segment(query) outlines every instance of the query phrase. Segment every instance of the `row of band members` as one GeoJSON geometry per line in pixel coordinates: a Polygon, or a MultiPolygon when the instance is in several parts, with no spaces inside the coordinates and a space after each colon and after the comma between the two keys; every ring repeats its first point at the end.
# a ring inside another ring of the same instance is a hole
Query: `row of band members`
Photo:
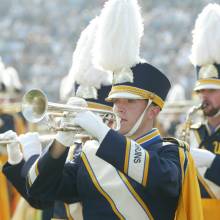
{"type": "MultiPolygon", "coordinates": [[[[54,218],[71,219],[189,219],[217,219],[219,215],[219,190],[220,180],[218,175],[219,161],[220,133],[219,129],[220,119],[219,111],[220,107],[220,69],[216,61],[204,66],[196,56],[198,44],[194,53],[194,63],[197,68],[197,80],[195,90],[200,97],[203,105],[203,111],[206,121],[191,126],[191,151],[186,143],[173,138],[162,138],[158,129],[154,128],[154,123],[163,106],[170,87],[170,83],[166,76],[155,67],[145,62],[138,62],[130,68],[113,74],[113,86],[107,84],[108,79],[102,79],[97,87],[97,96],[88,97],[95,91],[94,87],[88,91],[91,86],[79,80],[73,83],[71,75],[71,70],[65,81],[63,90],[64,96],[69,96],[69,91],[76,90],[77,97],[69,99],[68,104],[81,107],[89,107],[107,110],[111,110],[111,106],[120,118],[120,129],[116,131],[109,125],[105,124],[98,116],[89,111],[82,111],[73,118],[69,116],[61,120],[61,125],[75,124],[81,127],[97,141],[84,139],[79,142],[75,140],[73,132],[58,131],[55,137],[43,154],[39,136],[35,133],[28,133],[17,137],[16,133],[11,131],[3,133],[1,137],[18,140],[24,149],[22,153],[19,143],[7,144],[8,160],[3,167],[3,173],[11,182],[21,194],[34,208],[51,210],[54,218]],[[198,171],[197,175],[194,165],[194,161],[198,171]],[[71,81],[71,87],[66,86],[71,81]],[[130,73],[134,80],[130,80],[130,73]],[[200,199],[201,192],[202,202],[200,199]]],[[[214,4],[206,7],[196,22],[204,21],[206,16],[220,17],[219,5],[214,4]]],[[[92,36],[91,31],[96,30],[97,20],[96,18],[82,34],[87,41],[85,35],[92,36]]],[[[108,17],[108,8],[116,7],[119,1],[114,5],[110,0],[106,5],[101,16],[108,17]]],[[[77,71],[79,79],[84,78],[81,71],[77,71]]],[[[18,218],[22,219],[22,213],[18,213],[18,218]]],[[[100,76],[97,72],[96,83],[100,76]]],[[[210,19],[211,20],[214,24],[217,19],[210,19]]],[[[133,6],[135,11],[139,9],[133,6]]],[[[207,26],[203,25],[204,31],[207,26]]]]}

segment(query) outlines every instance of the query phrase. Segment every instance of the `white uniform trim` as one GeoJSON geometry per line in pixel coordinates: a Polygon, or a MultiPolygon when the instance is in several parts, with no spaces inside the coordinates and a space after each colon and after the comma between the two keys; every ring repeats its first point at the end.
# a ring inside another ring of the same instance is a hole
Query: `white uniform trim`
{"type": "Polygon", "coordinates": [[[132,220],[136,219],[141,220],[146,220],[150,219],[147,214],[143,207],[138,203],[136,199],[125,184],[119,175],[117,170],[113,166],[101,159],[96,156],[96,152],[99,146],[97,141],[87,141],[83,148],[83,152],[86,157],[99,185],[105,193],[109,196],[116,207],[119,213],[127,220],[132,220]]]}
{"type": "Polygon", "coordinates": [[[108,96],[108,99],[117,99],[121,98],[128,99],[144,99],[143,97],[138,95],[127,92],[116,92],[118,93],[114,93],[108,96]]]}
{"type": "Polygon", "coordinates": [[[201,168],[199,168],[198,171],[200,175],[208,186],[209,188],[216,198],[217,199],[219,200],[220,198],[220,187],[211,181],[205,178],[204,176],[207,169],[208,168],[203,167],[201,168]]]}
{"type": "Polygon", "coordinates": [[[202,84],[195,86],[194,91],[198,91],[204,89],[220,89],[220,85],[216,84],[210,84],[212,83],[208,84],[202,84]]]}
{"type": "Polygon", "coordinates": [[[29,176],[29,184],[32,185],[36,179],[39,173],[38,172],[37,164],[38,162],[38,158],[31,167],[29,173],[28,178],[29,176]]]}
{"type": "Polygon", "coordinates": [[[67,206],[69,206],[69,211],[72,218],[73,216],[73,220],[83,220],[82,210],[82,206],[81,203],[77,202],[78,203],[74,203],[67,206]]]}
{"type": "Polygon", "coordinates": [[[131,139],[131,145],[129,159],[128,172],[128,176],[132,177],[135,180],[139,183],[142,184],[143,179],[144,175],[145,168],[146,154],[145,150],[139,145],[133,141],[131,139]]]}

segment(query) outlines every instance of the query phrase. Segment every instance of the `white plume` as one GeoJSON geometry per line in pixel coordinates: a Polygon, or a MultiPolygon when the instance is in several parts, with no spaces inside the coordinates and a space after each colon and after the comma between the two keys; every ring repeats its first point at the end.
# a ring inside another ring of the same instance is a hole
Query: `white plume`
{"type": "Polygon", "coordinates": [[[193,33],[193,41],[192,50],[191,54],[190,59],[193,65],[198,65],[198,66],[215,63],[220,64],[220,9],[220,5],[216,4],[208,4],[198,16],[198,17],[195,23],[195,27],[192,33],[193,33]]]}
{"type": "Polygon", "coordinates": [[[78,84],[88,86],[93,86],[97,88],[100,88],[101,84],[111,84],[111,79],[108,73],[98,70],[93,67],[92,60],[92,49],[94,45],[96,31],[97,31],[99,19],[97,16],[96,18],[92,20],[85,30],[83,31],[77,44],[76,49],[73,55],[73,64],[71,70],[69,74],[74,76],[73,77],[73,78],[78,84]]]}
{"type": "Polygon", "coordinates": [[[86,84],[90,82],[89,81],[90,76],[84,74],[91,66],[91,49],[93,46],[94,42],[95,32],[97,28],[98,22],[98,17],[96,17],[96,18],[92,20],[88,26],[83,30],[77,43],[76,48],[73,54],[73,64],[71,70],[69,74],[72,75],[73,79],[75,79],[79,84],[84,83],[86,84]]]}
{"type": "Polygon", "coordinates": [[[5,66],[3,62],[1,56],[0,58],[0,83],[4,83],[1,81],[3,81],[3,77],[5,70],[5,66]]]}
{"type": "Polygon", "coordinates": [[[1,56],[0,58],[0,74],[4,72],[5,71],[5,67],[4,62],[3,63],[1,56]]]}
{"type": "MultiPolygon", "coordinates": [[[[88,97],[88,91],[90,91],[90,87],[100,88],[102,84],[103,85],[110,85],[112,82],[112,74],[107,72],[102,71],[94,68],[92,62],[92,50],[94,43],[95,38],[95,34],[97,30],[99,19],[100,18],[96,17],[90,23],[82,32],[76,46],[76,48],[73,54],[73,59],[71,68],[66,79],[64,79],[65,83],[65,88],[62,93],[62,98],[71,93],[74,87],[74,83],[77,82],[81,87],[79,88],[80,92],[80,95],[86,98],[88,97]],[[83,95],[83,88],[87,88],[85,90],[85,97],[83,95]]],[[[93,93],[97,95],[97,92],[93,93]]]]}
{"type": "Polygon", "coordinates": [[[61,80],[60,89],[60,99],[63,101],[67,101],[68,98],[72,96],[75,96],[74,87],[74,82],[69,80],[69,75],[67,75],[61,80]]]}
{"type": "Polygon", "coordinates": [[[105,5],[102,11],[100,16],[100,20],[96,36],[96,38],[93,50],[93,62],[96,67],[104,69],[110,71],[115,72],[119,71],[123,68],[128,68],[133,66],[139,62],[139,56],[140,44],[141,38],[143,34],[143,24],[140,12],[140,8],[138,5],[137,0],[109,0],[105,5]]]}
{"type": "Polygon", "coordinates": [[[168,94],[167,99],[168,102],[172,102],[181,101],[186,99],[185,92],[185,91],[184,87],[180,84],[176,83],[178,84],[176,84],[173,86],[172,87],[168,94]]]}
{"type": "Polygon", "coordinates": [[[17,71],[12,67],[7,67],[9,68],[6,68],[3,74],[2,80],[6,87],[8,91],[13,91],[15,89],[19,89],[19,91],[22,87],[22,85],[19,78],[17,71]]]}

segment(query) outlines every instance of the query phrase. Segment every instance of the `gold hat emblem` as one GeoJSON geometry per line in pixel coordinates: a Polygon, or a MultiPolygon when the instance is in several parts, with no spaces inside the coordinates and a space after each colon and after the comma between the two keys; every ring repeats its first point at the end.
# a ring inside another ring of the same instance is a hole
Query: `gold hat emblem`
{"type": "Polygon", "coordinates": [[[215,78],[218,78],[218,72],[217,68],[212,64],[210,64],[208,65],[202,66],[199,71],[199,79],[215,78]]]}

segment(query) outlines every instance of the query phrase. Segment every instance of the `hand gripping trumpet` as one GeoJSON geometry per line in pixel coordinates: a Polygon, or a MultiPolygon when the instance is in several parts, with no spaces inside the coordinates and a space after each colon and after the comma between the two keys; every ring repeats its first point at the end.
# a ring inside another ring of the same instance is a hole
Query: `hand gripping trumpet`
{"type": "Polygon", "coordinates": [[[69,124],[68,126],[64,127],[57,125],[55,119],[56,117],[60,118],[65,117],[74,117],[78,112],[85,111],[91,111],[94,113],[99,115],[105,123],[114,123],[115,129],[118,129],[119,125],[118,121],[118,117],[111,111],[97,109],[93,108],[82,107],[71,105],[48,102],[46,95],[40,90],[34,89],[29,91],[24,95],[22,103],[22,112],[26,120],[33,123],[37,123],[43,119],[47,120],[49,128],[55,131],[73,131],[77,134],[85,134],[85,130],[84,132],[80,127],[73,124],[69,124]]]}

